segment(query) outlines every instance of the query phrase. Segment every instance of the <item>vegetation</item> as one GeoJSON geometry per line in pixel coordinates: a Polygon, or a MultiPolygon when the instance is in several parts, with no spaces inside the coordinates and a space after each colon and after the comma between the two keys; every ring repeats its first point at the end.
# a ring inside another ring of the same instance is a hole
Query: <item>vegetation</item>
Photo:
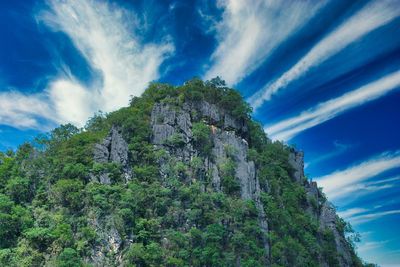
{"type": "MultiPolygon", "coordinates": [[[[60,126],[47,135],[38,136],[34,142],[24,144],[16,151],[0,152],[0,266],[73,266],[86,266],[89,258],[109,235],[129,241],[121,243],[122,261],[127,266],[235,266],[240,262],[240,266],[266,266],[268,257],[263,246],[256,207],[254,201],[240,199],[240,187],[234,176],[235,164],[232,158],[236,152],[230,147],[225,148],[227,157],[217,166],[223,175],[221,179],[223,193],[212,190],[210,184],[210,173],[202,173],[202,167],[206,158],[210,156],[212,147],[210,126],[200,119],[192,125],[194,145],[201,153],[188,164],[151,145],[151,111],[155,102],[168,102],[178,106],[187,101],[207,101],[225,109],[234,117],[245,121],[250,131],[243,136],[249,143],[249,160],[254,160],[258,169],[258,176],[263,190],[262,199],[270,228],[271,262],[272,266],[318,266],[318,255],[322,255],[332,267],[338,264],[332,232],[320,230],[317,220],[305,212],[308,201],[304,188],[291,180],[288,159],[289,148],[279,142],[271,143],[265,135],[260,125],[250,119],[251,109],[236,91],[226,87],[223,81],[217,78],[207,82],[194,79],[179,87],[156,83],[151,84],[141,97],[133,97],[129,106],[108,114],[100,113],[91,118],[82,130],[69,124],[60,126]],[[93,161],[93,146],[105,137],[113,125],[120,126],[128,147],[134,178],[127,182],[121,176],[120,167],[114,164],[100,164],[93,161]],[[90,177],[105,170],[112,175],[111,184],[100,184],[90,177]],[[168,164],[167,179],[160,178],[159,163],[161,159],[168,164]],[[187,175],[195,178],[188,181],[187,175]]],[[[185,145],[182,135],[176,134],[167,141],[166,146],[181,147],[185,145]]],[[[111,259],[116,252],[113,247],[106,247],[105,256],[111,259]]],[[[111,260],[110,266],[120,264],[111,260]]],[[[361,264],[355,255],[354,263],[361,264]]],[[[344,224],[343,233],[348,229],[344,224]]]]}

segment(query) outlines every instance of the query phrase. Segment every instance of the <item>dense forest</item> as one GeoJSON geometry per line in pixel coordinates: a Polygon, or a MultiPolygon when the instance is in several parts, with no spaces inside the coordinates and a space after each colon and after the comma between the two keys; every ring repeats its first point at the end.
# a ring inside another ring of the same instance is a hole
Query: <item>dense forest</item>
{"type": "Polygon", "coordinates": [[[223,81],[218,78],[205,82],[195,78],[180,86],[156,83],[151,84],[141,97],[133,97],[128,106],[108,114],[96,113],[81,130],[71,124],[63,125],[20,146],[17,150],[0,153],[0,266],[247,266],[366,266],[355,253],[354,244],[357,239],[350,226],[336,215],[334,208],[327,200],[320,188],[304,176],[301,152],[282,143],[269,141],[260,124],[251,119],[251,109],[238,92],[225,86],[223,81]]]}

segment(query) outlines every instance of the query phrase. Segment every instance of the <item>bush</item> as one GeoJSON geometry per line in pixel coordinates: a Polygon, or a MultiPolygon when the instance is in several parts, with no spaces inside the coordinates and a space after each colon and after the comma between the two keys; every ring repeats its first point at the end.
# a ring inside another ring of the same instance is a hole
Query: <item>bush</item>
{"type": "Polygon", "coordinates": [[[195,143],[195,146],[200,152],[203,156],[209,156],[211,153],[212,146],[211,135],[211,131],[210,127],[203,122],[195,122],[197,123],[193,123],[192,127],[193,139],[195,143]]]}
{"type": "Polygon", "coordinates": [[[83,265],[79,257],[77,252],[74,249],[70,248],[65,248],[60,254],[57,258],[57,266],[60,267],[79,267],[83,266],[83,265]]]}

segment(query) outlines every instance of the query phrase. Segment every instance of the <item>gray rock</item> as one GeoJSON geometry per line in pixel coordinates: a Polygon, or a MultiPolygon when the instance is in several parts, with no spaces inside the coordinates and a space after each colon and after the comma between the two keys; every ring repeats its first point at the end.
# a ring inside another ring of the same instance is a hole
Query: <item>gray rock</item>
{"type": "Polygon", "coordinates": [[[293,170],[292,176],[297,182],[302,183],[303,183],[304,179],[304,153],[301,151],[297,151],[293,149],[292,150],[289,154],[289,164],[293,167],[294,171],[293,170]]]}
{"type": "MultiPolygon", "coordinates": [[[[261,193],[260,184],[256,175],[256,170],[254,162],[247,160],[248,146],[247,141],[235,134],[235,132],[221,130],[217,130],[213,136],[214,146],[212,150],[213,155],[216,160],[218,165],[224,158],[231,157],[233,158],[236,166],[235,169],[235,178],[239,181],[241,194],[241,198],[247,200],[254,200],[258,213],[258,218],[261,229],[263,233],[262,237],[266,254],[269,255],[269,242],[267,238],[268,226],[267,218],[260,197],[261,193]],[[233,152],[233,155],[226,155],[226,149],[228,145],[233,152]]],[[[219,184],[220,182],[219,175],[213,175],[213,181],[218,179],[219,184]]],[[[217,184],[215,181],[213,184],[217,184]]]]}
{"type": "Polygon", "coordinates": [[[183,134],[186,143],[190,142],[192,138],[192,132],[191,130],[192,126],[191,119],[189,114],[185,112],[181,112],[177,117],[177,125],[183,134]]]}
{"type": "Polygon", "coordinates": [[[152,134],[151,141],[153,144],[160,145],[164,145],[168,139],[176,133],[175,129],[173,126],[166,124],[156,124],[152,126],[152,134]]]}
{"type": "Polygon", "coordinates": [[[230,115],[228,111],[218,107],[214,104],[211,104],[206,101],[199,101],[195,102],[185,102],[182,109],[188,113],[190,113],[195,110],[197,115],[194,119],[198,120],[204,117],[210,124],[215,125],[220,125],[226,130],[234,130],[243,133],[247,133],[248,129],[243,120],[237,119],[230,115]]]}
{"type": "Polygon", "coordinates": [[[352,266],[352,258],[351,249],[344,236],[339,233],[337,223],[338,218],[335,209],[332,204],[326,201],[321,207],[320,222],[320,227],[323,229],[330,229],[333,233],[336,246],[337,253],[339,254],[339,258],[338,258],[340,266],[352,266]]]}
{"type": "Polygon", "coordinates": [[[107,216],[103,218],[99,219],[96,214],[91,214],[92,220],[89,221],[90,225],[96,230],[96,242],[94,246],[91,251],[90,255],[85,261],[93,266],[99,267],[108,266],[120,266],[121,262],[121,258],[117,255],[121,253],[123,241],[115,226],[112,216],[107,216]]]}
{"type": "Polygon", "coordinates": [[[238,180],[240,184],[241,190],[241,195],[243,199],[253,199],[253,196],[256,190],[255,167],[254,162],[250,161],[247,161],[247,156],[248,146],[246,141],[240,137],[236,136],[234,132],[225,131],[217,130],[213,136],[214,146],[212,150],[214,157],[217,161],[217,164],[221,164],[219,163],[229,156],[226,153],[226,147],[230,147],[234,152],[233,156],[236,166],[235,171],[235,175],[238,180]]]}
{"type": "MultiPolygon", "coordinates": [[[[123,174],[127,182],[131,177],[131,170],[129,164],[128,151],[128,145],[126,141],[125,141],[119,128],[113,126],[109,134],[100,144],[96,144],[94,148],[94,161],[98,163],[116,163],[121,166],[123,174]]],[[[104,184],[108,184],[111,182],[108,173],[103,173],[98,177],[98,181],[104,184]]]]}
{"type": "Polygon", "coordinates": [[[154,105],[151,115],[151,123],[152,131],[151,142],[155,145],[160,146],[168,150],[178,159],[185,162],[189,162],[195,152],[192,147],[191,141],[192,139],[192,133],[191,126],[192,128],[191,118],[188,112],[178,107],[163,103],[158,103],[154,105]],[[172,147],[166,146],[167,140],[175,134],[182,135],[185,146],[181,148],[177,147],[172,147]]]}
{"type": "Polygon", "coordinates": [[[220,121],[221,121],[221,113],[219,109],[216,105],[212,104],[209,103],[205,101],[200,101],[202,102],[198,102],[197,109],[198,107],[198,110],[203,117],[205,117],[209,118],[212,123],[216,123],[220,121]]]}
{"type": "Polygon", "coordinates": [[[153,108],[151,116],[151,123],[152,125],[157,124],[164,124],[175,125],[176,116],[176,112],[174,108],[170,105],[165,103],[156,103],[153,108]]]}

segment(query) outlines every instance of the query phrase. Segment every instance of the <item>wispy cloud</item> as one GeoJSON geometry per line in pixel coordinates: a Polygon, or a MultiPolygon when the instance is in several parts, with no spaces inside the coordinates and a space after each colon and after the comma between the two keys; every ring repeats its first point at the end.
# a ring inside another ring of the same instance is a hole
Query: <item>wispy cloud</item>
{"type": "MultiPolygon", "coordinates": [[[[400,167],[400,150],[392,153],[388,152],[379,155],[371,158],[356,165],[351,166],[348,168],[343,170],[339,170],[324,176],[315,178],[318,182],[318,184],[324,188],[324,191],[331,200],[339,198],[350,194],[357,190],[370,187],[377,189],[381,189],[382,185],[378,185],[378,183],[363,183],[367,180],[385,172],[400,167]]],[[[384,187],[385,183],[383,183],[384,187]]]]}
{"type": "Polygon", "coordinates": [[[205,75],[206,80],[220,75],[229,85],[234,85],[257,68],[270,53],[283,41],[307,22],[315,13],[318,9],[324,5],[327,1],[311,1],[313,0],[299,1],[271,0],[269,1],[255,0],[249,1],[243,0],[218,0],[218,6],[224,9],[222,20],[216,26],[218,45],[212,56],[212,65],[205,75]]]}
{"type": "Polygon", "coordinates": [[[344,200],[350,201],[361,197],[366,195],[375,193],[382,190],[393,188],[397,187],[398,185],[396,182],[400,180],[398,176],[398,178],[385,179],[377,181],[371,182],[364,182],[362,181],[353,185],[342,188],[334,193],[330,193],[330,200],[338,201],[339,199],[341,202],[344,200]]]}
{"type": "MultiPolygon", "coordinates": [[[[19,92],[15,91],[11,91],[7,92],[0,92],[0,124],[9,125],[19,128],[34,128],[38,127],[38,121],[41,119],[54,120],[58,119],[54,115],[53,111],[48,104],[44,95],[25,95],[19,92]]],[[[49,125],[41,125],[45,128],[49,125]]]]}
{"type": "Polygon", "coordinates": [[[101,74],[91,85],[85,86],[74,77],[67,73],[61,73],[50,82],[43,93],[32,95],[23,95],[16,92],[10,93],[1,93],[0,98],[0,103],[6,108],[1,111],[0,123],[18,127],[40,127],[39,118],[45,118],[57,123],[71,122],[81,126],[93,112],[100,110],[107,112],[118,108],[127,104],[131,95],[140,95],[144,90],[149,82],[159,77],[159,68],[164,59],[173,52],[174,47],[168,38],[157,44],[144,42],[138,33],[139,22],[132,11],[128,11],[118,6],[95,0],[85,0],[81,1],[69,0],[62,1],[50,0],[48,3],[49,9],[40,13],[37,17],[39,22],[42,22],[53,30],[63,32],[69,36],[73,43],[93,69],[97,70],[101,74]],[[28,104],[26,108],[16,108],[9,104],[11,94],[23,106],[33,101],[34,106],[28,104]]]}
{"type": "Polygon", "coordinates": [[[265,130],[274,140],[287,140],[299,133],[307,129],[327,121],[350,109],[361,105],[378,98],[388,93],[393,90],[400,88],[400,71],[397,71],[377,80],[345,94],[341,96],[319,104],[303,112],[299,115],[291,118],[289,118],[265,128],[265,130]]]}
{"type": "Polygon", "coordinates": [[[312,68],[317,66],[342,50],[352,43],[360,39],[372,31],[380,27],[385,25],[400,15],[400,6],[396,0],[381,0],[379,1],[372,1],[351,17],[340,25],[328,35],[314,46],[311,50],[292,67],[274,82],[269,84],[249,98],[250,103],[254,109],[258,108],[266,101],[270,100],[273,94],[286,87],[287,85],[303,76],[312,68]]]}
{"type": "Polygon", "coordinates": [[[366,242],[361,244],[357,249],[358,252],[363,252],[372,250],[376,250],[376,249],[381,247],[387,243],[389,242],[387,241],[369,241],[371,242],[366,242]]]}
{"type": "Polygon", "coordinates": [[[389,215],[393,215],[400,214],[400,209],[395,209],[397,210],[392,210],[373,212],[369,213],[351,217],[349,220],[354,225],[363,223],[375,220],[389,215]]]}
{"type": "Polygon", "coordinates": [[[370,210],[363,208],[352,208],[342,211],[338,212],[338,215],[342,218],[346,220],[355,215],[367,212],[370,210]]]}

